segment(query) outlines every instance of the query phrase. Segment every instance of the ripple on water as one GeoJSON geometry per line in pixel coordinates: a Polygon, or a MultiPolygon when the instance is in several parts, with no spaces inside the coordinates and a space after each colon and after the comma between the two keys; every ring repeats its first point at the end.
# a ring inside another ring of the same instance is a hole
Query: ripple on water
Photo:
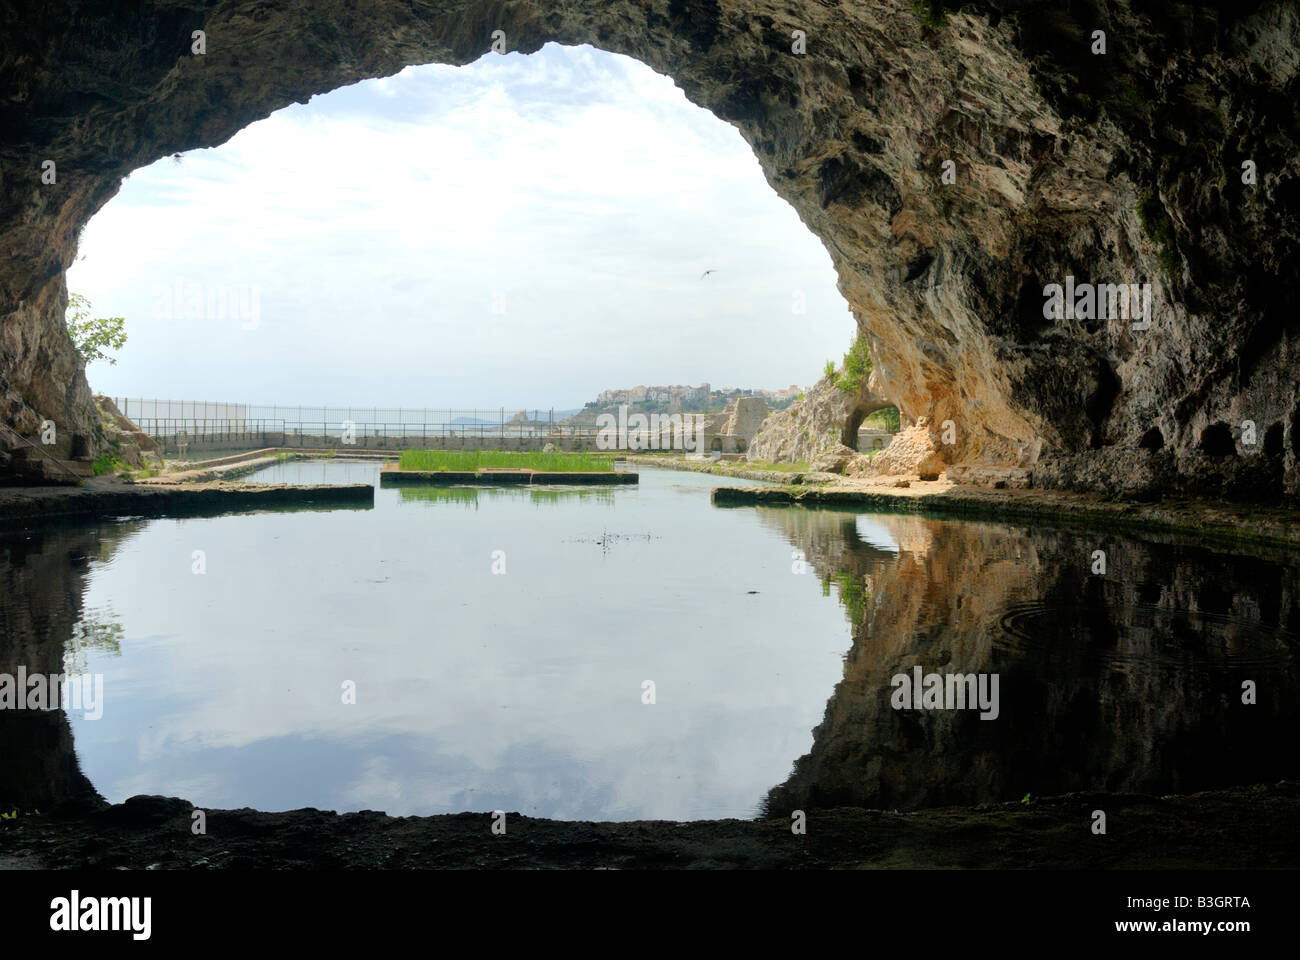
{"type": "Polygon", "coordinates": [[[1080,641],[1086,644],[1085,656],[1092,661],[1117,665],[1257,667],[1281,668],[1293,662],[1300,640],[1292,631],[1237,614],[1171,610],[1152,604],[1109,598],[1104,603],[1094,599],[1078,604],[1046,599],[1010,606],[1000,619],[1003,637],[994,644],[1005,651],[1021,653],[1051,649],[1076,649],[1080,641]]]}

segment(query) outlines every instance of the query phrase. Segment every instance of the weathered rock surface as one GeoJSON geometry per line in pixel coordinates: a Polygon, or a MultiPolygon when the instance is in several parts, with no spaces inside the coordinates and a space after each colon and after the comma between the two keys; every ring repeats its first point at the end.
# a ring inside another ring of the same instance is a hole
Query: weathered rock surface
{"type": "Polygon", "coordinates": [[[844,473],[846,469],[858,456],[857,452],[851,448],[840,445],[831,448],[821,454],[810,463],[810,471],[814,473],[840,474],[844,473]]]}
{"type": "Polygon", "coordinates": [[[98,411],[103,438],[110,452],[129,465],[139,468],[146,465],[161,466],[163,462],[158,443],[121,412],[111,398],[95,394],[93,401],[98,411]]]}
{"type": "Polygon", "coordinates": [[[770,183],[826,243],[861,331],[868,339],[881,389],[911,421],[955,422],[958,440],[939,451],[945,463],[1017,464],[1027,446],[1042,443],[1033,481],[1040,485],[1200,490],[1255,496],[1300,493],[1300,352],[1297,347],[1300,132],[1296,98],[1300,20],[1294,2],[1243,2],[1224,12],[1196,5],[1060,4],[1054,0],[986,0],[938,22],[925,23],[907,0],[872,3],[687,0],[505,0],[443,0],[414,7],[402,0],[291,2],[272,6],[217,2],[108,5],[14,0],[0,18],[0,419],[31,437],[44,417],[56,420],[67,456],[78,443],[103,444],[84,374],[63,332],[65,282],[79,231],[130,171],[174,152],[221,143],[250,122],[313,94],[422,62],[467,63],[488,52],[494,30],[503,30],[510,50],[532,52],[546,42],[586,43],[633,56],[674,77],[689,97],[735,125],[752,146],[770,183]],[[1044,320],[1043,288],[1068,276],[1091,282],[1152,284],[1152,327],[1138,331],[1127,320],[1044,320]],[[191,56],[191,31],[206,30],[207,54],[191,56]],[[57,162],[57,183],[40,182],[44,160],[57,162]],[[1106,31],[1106,53],[1093,55],[1094,30],[1106,31]],[[806,54],[791,51],[795,29],[807,35],[806,54]],[[1245,444],[1245,420],[1259,431],[1255,446],[1245,444]],[[1257,182],[1242,183],[1247,160],[1257,182]]]}
{"type": "Polygon", "coordinates": [[[753,460],[813,462],[842,447],[855,449],[858,429],[863,418],[873,411],[894,405],[876,394],[878,382],[874,374],[867,378],[859,389],[851,393],[840,388],[829,377],[825,377],[803,396],[784,410],[774,412],[764,422],[761,429],[749,446],[748,457],[753,460]]]}
{"type": "Polygon", "coordinates": [[[908,474],[922,475],[942,472],[948,464],[944,449],[941,430],[936,430],[927,417],[921,417],[915,424],[902,428],[895,436],[889,447],[872,457],[867,466],[854,475],[885,475],[908,474]]]}
{"type": "Polygon", "coordinates": [[[752,440],[758,432],[763,422],[773,410],[763,397],[739,397],[727,406],[727,415],[718,432],[741,438],[747,441],[752,440]]]}
{"type": "MultiPolygon", "coordinates": [[[[1241,732],[1257,721],[1237,698],[1221,695],[1221,678],[1238,657],[1272,665],[1269,683],[1291,689],[1297,669],[1284,655],[1300,589],[1300,577],[1284,562],[1119,538],[1105,539],[1108,558],[1128,579],[1097,577],[1079,559],[1097,546],[1099,534],[877,514],[871,522],[897,546],[896,551],[860,537],[855,514],[779,509],[758,512],[764,523],[782,532],[825,580],[833,583],[852,625],[854,641],[809,753],[796,762],[790,779],[772,790],[763,811],[770,816],[843,805],[904,810],[945,803],[981,803],[1089,789],[1102,782],[1113,792],[1159,795],[1291,775],[1292,762],[1241,732]],[[894,708],[892,678],[921,666],[924,672],[1001,675],[999,717],[990,723],[965,710],[908,711],[894,708]],[[1201,652],[1194,665],[1177,637],[1189,617],[1194,620],[1201,652]]],[[[1262,726],[1300,736],[1300,715],[1281,699],[1268,705],[1262,726]]]]}

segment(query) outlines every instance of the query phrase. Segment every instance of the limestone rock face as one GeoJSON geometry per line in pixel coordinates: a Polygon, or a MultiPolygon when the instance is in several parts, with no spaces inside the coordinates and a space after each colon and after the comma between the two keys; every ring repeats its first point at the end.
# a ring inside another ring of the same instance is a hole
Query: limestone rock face
{"type": "Polygon", "coordinates": [[[158,443],[120,412],[111,398],[97,395],[92,398],[100,417],[99,426],[108,449],[124,462],[135,467],[141,467],[147,464],[161,465],[162,460],[158,443]]]}
{"type": "Polygon", "coordinates": [[[842,447],[854,448],[858,428],[865,415],[892,404],[877,395],[878,381],[873,373],[855,393],[847,393],[828,378],[824,378],[803,396],[784,410],[774,412],[763,422],[761,430],[750,444],[748,454],[750,460],[781,461],[814,461],[842,447]]]}
{"type": "Polygon", "coordinates": [[[222,143],[242,127],[293,101],[420,62],[467,63],[487,53],[498,29],[510,51],[533,52],[546,42],[587,43],[637,58],[674,78],[689,98],[736,126],[754,150],[768,181],[825,243],[873,360],[880,388],[910,421],[956,422],[958,442],[942,451],[946,463],[1019,464],[1028,445],[1041,444],[1035,484],[1300,493],[1300,352],[1297,348],[1300,222],[1299,18],[1292,2],[1247,2],[1222,13],[1207,5],[991,0],[973,12],[920,19],[911,1],[759,0],[435,0],[414,7],[405,0],[321,0],[260,6],[205,0],[114,5],[12,0],[0,20],[0,420],[30,437],[45,417],[59,422],[60,435],[102,444],[84,375],[63,332],[65,281],[80,227],[110,198],[128,172],[177,151],[222,143]],[[1151,324],[1139,330],[1128,319],[1044,319],[1044,288],[1068,277],[1092,283],[1151,284],[1151,324]],[[191,55],[192,30],[206,31],[207,54],[191,55]],[[40,182],[45,159],[57,163],[57,182],[40,182]],[[1093,53],[1095,30],[1105,31],[1106,53],[1093,53]]]}
{"type": "Polygon", "coordinates": [[[846,446],[841,445],[832,448],[819,455],[810,465],[810,471],[816,473],[841,474],[845,472],[847,467],[858,457],[857,452],[846,446]]]}
{"type": "Polygon", "coordinates": [[[868,466],[858,473],[883,475],[940,473],[948,466],[940,433],[934,430],[928,418],[922,417],[913,425],[900,430],[888,447],[871,458],[868,466]]]}

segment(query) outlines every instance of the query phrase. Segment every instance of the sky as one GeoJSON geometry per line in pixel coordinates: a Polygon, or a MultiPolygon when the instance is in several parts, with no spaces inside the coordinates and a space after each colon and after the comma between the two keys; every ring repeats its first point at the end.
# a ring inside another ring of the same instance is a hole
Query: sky
{"type": "Polygon", "coordinates": [[[551,44],[535,54],[489,54],[468,67],[427,65],[345,87],[280,110],[215,148],[191,151],[134,172],[86,227],[68,288],[89,298],[94,316],[125,316],[128,339],[115,365],[95,361],[86,371],[93,390],[113,396],[259,403],[561,409],[580,407],[603,389],[667,383],[773,389],[816,382],[827,359],[839,359],[851,343],[855,327],[825,248],[769,185],[737,129],[689,102],[669,78],[632,59],[592,49],[551,44]]]}

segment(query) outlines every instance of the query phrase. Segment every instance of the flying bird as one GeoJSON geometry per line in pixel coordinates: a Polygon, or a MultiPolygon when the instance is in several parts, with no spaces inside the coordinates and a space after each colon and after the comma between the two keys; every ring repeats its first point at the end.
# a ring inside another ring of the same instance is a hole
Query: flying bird
{"type": "Polygon", "coordinates": [[[700,279],[702,280],[710,274],[711,274],[717,271],[713,269],[710,269],[703,272],[700,279]]]}

